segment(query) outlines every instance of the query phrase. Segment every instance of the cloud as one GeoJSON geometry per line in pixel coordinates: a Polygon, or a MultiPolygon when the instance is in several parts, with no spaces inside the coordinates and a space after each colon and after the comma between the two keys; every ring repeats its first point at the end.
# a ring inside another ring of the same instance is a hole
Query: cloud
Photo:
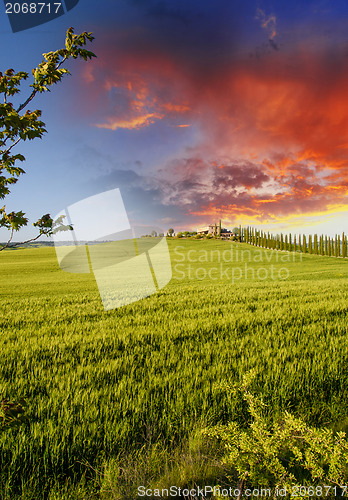
{"type": "Polygon", "coordinates": [[[276,35],[277,35],[276,28],[276,16],[273,14],[266,16],[265,12],[262,9],[258,8],[256,12],[256,16],[255,16],[257,20],[260,20],[262,29],[265,29],[268,35],[269,39],[273,41],[276,35]]]}
{"type": "MultiPolygon", "coordinates": [[[[152,126],[156,122],[186,129],[190,124],[198,131],[195,140],[185,151],[179,151],[160,166],[157,173],[156,198],[163,207],[183,206],[186,213],[201,220],[215,214],[246,216],[263,221],[332,209],[347,204],[348,184],[348,69],[346,47],[328,47],[317,49],[299,45],[281,53],[275,50],[256,60],[247,60],[225,52],[212,59],[213,46],[205,59],[202,49],[184,51],[168,44],[157,44],[144,27],[135,32],[126,32],[117,35],[117,43],[105,48],[105,55],[86,74],[86,81],[95,94],[95,102],[99,103],[100,117],[96,126],[116,130],[120,128],[133,129],[152,126]]],[[[261,11],[258,16],[271,41],[276,37],[276,16],[267,16],[261,11]]]]}
{"type": "Polygon", "coordinates": [[[96,127],[114,130],[120,129],[138,129],[149,125],[153,123],[157,119],[161,119],[162,115],[155,113],[149,113],[142,115],[143,114],[138,114],[135,116],[124,119],[120,118],[108,118],[106,122],[104,123],[95,124],[96,127]]]}

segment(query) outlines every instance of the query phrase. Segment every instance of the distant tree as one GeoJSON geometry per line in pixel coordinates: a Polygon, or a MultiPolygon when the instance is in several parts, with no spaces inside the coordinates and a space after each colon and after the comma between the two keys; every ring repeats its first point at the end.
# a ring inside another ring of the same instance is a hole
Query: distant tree
{"type": "Polygon", "coordinates": [[[157,237],[157,233],[154,229],[151,233],[152,238],[153,237],[157,237]]]}
{"type": "Polygon", "coordinates": [[[318,236],[316,233],[314,236],[314,254],[316,254],[317,256],[318,252],[318,236]]]}
{"type": "Polygon", "coordinates": [[[345,258],[347,257],[347,238],[344,232],[342,234],[342,257],[345,258]]]}
{"type": "MultiPolygon", "coordinates": [[[[21,153],[13,154],[13,148],[22,141],[31,140],[42,137],[46,131],[44,122],[40,120],[41,110],[30,111],[27,107],[36,95],[50,90],[51,86],[61,81],[64,75],[71,73],[61,66],[70,58],[81,58],[86,61],[96,55],[83,48],[89,41],[93,41],[92,33],[84,32],[80,35],[75,35],[73,28],[68,28],[66,36],[65,47],[54,52],[44,53],[42,62],[31,71],[35,81],[29,86],[33,89],[28,97],[20,104],[16,106],[8,99],[20,93],[19,87],[22,81],[27,79],[29,75],[24,70],[17,73],[11,68],[0,74],[0,92],[3,96],[3,101],[0,105],[0,199],[5,198],[10,192],[9,186],[15,184],[25,171],[16,163],[25,161],[25,157],[21,153]]],[[[0,210],[0,228],[5,227],[11,232],[6,244],[0,247],[0,251],[10,246],[14,246],[21,243],[11,243],[14,234],[29,223],[23,211],[14,211],[7,213],[4,205],[0,210]]],[[[56,231],[71,229],[71,227],[63,224],[62,218],[58,221],[53,221],[49,214],[45,214],[37,221],[33,225],[38,228],[40,234],[22,243],[36,240],[43,235],[50,236],[56,231]]]]}
{"type": "Polygon", "coordinates": [[[303,253],[307,253],[307,244],[306,237],[304,234],[302,240],[303,240],[302,249],[303,253]]]}
{"type": "Polygon", "coordinates": [[[173,228],[169,228],[168,231],[168,235],[172,237],[174,233],[174,229],[173,228]]]}

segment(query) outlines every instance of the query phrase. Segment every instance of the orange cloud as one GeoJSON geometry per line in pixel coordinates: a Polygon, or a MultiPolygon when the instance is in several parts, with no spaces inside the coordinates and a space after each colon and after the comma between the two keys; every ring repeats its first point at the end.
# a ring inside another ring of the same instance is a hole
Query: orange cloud
{"type": "Polygon", "coordinates": [[[148,113],[148,114],[141,116],[134,117],[127,120],[126,119],[122,120],[112,119],[113,118],[108,119],[107,123],[95,124],[95,126],[99,128],[103,128],[112,130],[116,130],[120,128],[125,129],[138,129],[151,124],[157,119],[161,119],[163,116],[153,113],[148,113]]]}
{"type": "MultiPolygon", "coordinates": [[[[345,206],[348,202],[348,67],[344,50],[317,52],[300,47],[288,52],[273,52],[258,59],[235,58],[228,62],[219,60],[205,71],[200,60],[179,60],[175,54],[153,47],[148,51],[126,45],[126,49],[107,50],[103,60],[93,66],[94,72],[86,73],[86,82],[95,89],[96,102],[104,104],[105,115],[96,126],[111,129],[148,127],[158,119],[177,127],[188,127],[188,123],[177,124],[178,118],[183,116],[198,130],[196,143],[186,152],[179,151],[177,161],[161,165],[162,172],[158,175],[163,191],[163,203],[186,206],[187,213],[199,215],[216,213],[246,215],[264,221],[328,209],[335,205],[345,206]]],[[[271,16],[261,18],[264,28],[270,30],[270,37],[275,36],[276,19],[271,16]]]]}
{"type": "Polygon", "coordinates": [[[161,105],[161,108],[171,112],[182,113],[183,113],[190,110],[190,108],[188,105],[184,105],[167,103],[161,105]]]}

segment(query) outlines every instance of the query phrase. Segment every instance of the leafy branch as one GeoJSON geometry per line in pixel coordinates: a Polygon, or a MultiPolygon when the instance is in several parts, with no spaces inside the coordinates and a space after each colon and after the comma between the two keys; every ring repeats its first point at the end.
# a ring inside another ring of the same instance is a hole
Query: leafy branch
{"type": "MultiPolygon", "coordinates": [[[[43,61],[31,71],[35,81],[29,86],[33,89],[23,103],[16,107],[8,99],[20,93],[20,86],[22,81],[27,80],[29,73],[22,71],[17,73],[12,69],[8,69],[4,73],[0,72],[0,92],[3,96],[3,103],[0,103],[0,199],[5,198],[10,192],[10,186],[16,183],[21,175],[25,173],[24,169],[18,165],[18,162],[25,162],[25,157],[21,154],[13,154],[12,150],[22,141],[31,140],[42,137],[46,133],[45,124],[40,118],[42,111],[25,109],[38,93],[49,91],[51,86],[61,81],[65,74],[70,74],[69,70],[61,66],[70,58],[81,58],[86,61],[96,57],[94,53],[84,48],[88,42],[92,42],[94,38],[91,32],[85,32],[75,36],[73,28],[69,28],[66,33],[65,48],[43,54],[43,61]]],[[[29,223],[23,211],[6,213],[4,205],[0,210],[0,227],[4,227],[10,230],[10,236],[6,244],[1,247],[0,251],[10,246],[14,246],[21,243],[12,243],[13,234],[29,223]]],[[[32,224],[39,229],[39,234],[34,238],[22,243],[33,241],[44,235],[51,236],[57,227],[48,213],[32,224]]],[[[61,230],[66,230],[67,226],[61,223],[61,230]]]]}
{"type": "MultiPolygon", "coordinates": [[[[238,422],[233,421],[226,425],[220,425],[203,430],[203,435],[218,442],[223,451],[222,464],[232,472],[227,477],[233,483],[239,480],[239,488],[242,494],[243,487],[265,487],[272,488],[277,498],[277,490],[296,491],[301,485],[322,488],[326,485],[332,485],[338,488],[343,488],[348,481],[348,442],[345,432],[338,432],[325,428],[315,428],[308,425],[301,419],[285,412],[281,420],[271,422],[265,412],[266,406],[261,397],[257,396],[251,392],[250,386],[256,374],[250,373],[244,379],[241,385],[232,389],[232,394],[238,398],[242,397],[247,404],[248,412],[251,417],[251,423],[247,428],[240,426],[238,422]]],[[[302,498],[312,498],[308,496],[299,495],[302,498]]]]}

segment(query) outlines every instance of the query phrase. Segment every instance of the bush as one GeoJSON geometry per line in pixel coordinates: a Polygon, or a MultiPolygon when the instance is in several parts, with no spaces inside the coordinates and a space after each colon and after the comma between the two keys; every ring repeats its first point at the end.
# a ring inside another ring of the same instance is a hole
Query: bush
{"type": "Polygon", "coordinates": [[[266,416],[266,407],[261,398],[256,396],[249,391],[249,385],[255,375],[250,373],[244,380],[242,386],[233,390],[237,392],[241,392],[251,418],[251,423],[248,428],[243,428],[236,422],[232,422],[227,425],[219,425],[212,428],[203,430],[203,435],[220,443],[224,452],[222,464],[228,467],[230,472],[227,476],[228,480],[235,484],[239,481],[239,488],[254,487],[269,487],[274,491],[282,489],[292,493],[298,491],[296,487],[308,485],[304,494],[292,495],[292,498],[312,498],[314,494],[328,498],[336,496],[337,491],[342,493],[343,485],[348,484],[348,443],[344,432],[334,432],[330,429],[324,428],[318,429],[307,425],[300,419],[286,412],[280,422],[271,423],[266,416]]]}

